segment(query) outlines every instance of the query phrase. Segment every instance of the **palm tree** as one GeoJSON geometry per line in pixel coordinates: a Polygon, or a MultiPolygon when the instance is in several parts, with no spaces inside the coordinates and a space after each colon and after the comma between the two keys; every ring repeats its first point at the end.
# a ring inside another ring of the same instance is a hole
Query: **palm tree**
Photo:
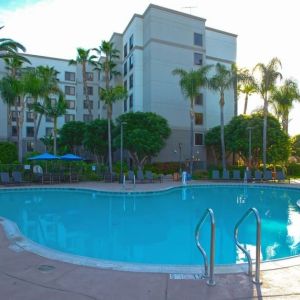
{"type": "MultiPolygon", "coordinates": [[[[18,56],[18,50],[20,50],[24,52],[26,51],[26,48],[21,44],[11,39],[7,38],[0,38],[0,58],[8,58],[12,56],[18,56]]],[[[0,30],[3,29],[4,26],[2,26],[1,28],[0,26],[0,30]]]]}
{"type": "Polygon", "coordinates": [[[115,101],[125,98],[121,95],[126,95],[126,90],[121,91],[121,87],[117,86],[115,89],[110,86],[111,79],[115,76],[117,76],[121,73],[115,70],[116,65],[115,60],[119,58],[119,51],[114,48],[114,44],[106,41],[102,41],[102,42],[98,49],[92,49],[97,52],[100,58],[99,59],[97,68],[102,71],[104,76],[105,86],[106,91],[103,89],[100,90],[100,97],[105,103],[107,107],[108,134],[108,150],[109,170],[112,174],[112,160],[111,137],[111,128],[112,110],[112,106],[115,101]],[[104,59],[102,59],[101,55],[104,55],[104,59]],[[104,96],[105,98],[101,98],[104,96]]]}
{"type": "Polygon", "coordinates": [[[206,65],[196,70],[186,71],[182,69],[177,69],[173,70],[172,75],[179,75],[180,79],[179,83],[183,94],[190,102],[190,174],[192,174],[193,170],[194,143],[194,115],[195,117],[194,106],[196,97],[199,95],[199,90],[204,87],[208,86],[208,81],[207,74],[211,67],[210,65],[206,65]]]}
{"type": "Polygon", "coordinates": [[[87,78],[86,74],[87,70],[87,66],[88,64],[95,65],[95,61],[93,60],[97,57],[93,55],[90,55],[90,49],[78,48],[77,49],[77,56],[75,60],[71,60],[69,61],[69,65],[76,65],[81,64],[82,68],[82,76],[83,80],[84,92],[85,99],[87,102],[87,106],[89,115],[92,120],[93,117],[92,112],[92,108],[91,104],[89,100],[88,90],[87,83],[87,78]]]}
{"type": "Polygon", "coordinates": [[[278,69],[281,68],[281,63],[279,59],[275,57],[266,65],[262,63],[259,63],[255,66],[254,71],[257,70],[260,76],[259,81],[256,83],[258,92],[261,96],[264,102],[263,112],[264,116],[263,125],[263,161],[264,171],[266,168],[266,160],[267,138],[267,127],[268,105],[270,93],[275,87],[276,81],[278,78],[282,79],[282,76],[278,69]]]}
{"type": "Polygon", "coordinates": [[[257,91],[257,89],[254,77],[251,75],[248,69],[242,69],[240,72],[240,79],[238,83],[237,88],[238,92],[239,92],[245,95],[244,105],[243,114],[246,114],[247,112],[248,103],[249,97],[250,96],[257,91]]]}
{"type": "Polygon", "coordinates": [[[221,144],[222,160],[222,164],[223,170],[226,170],[226,152],[225,148],[224,127],[224,115],[225,95],[225,91],[229,89],[234,88],[235,76],[231,69],[227,69],[225,65],[218,63],[215,66],[215,75],[210,79],[209,86],[212,90],[217,91],[219,92],[220,98],[219,102],[220,108],[220,116],[221,138],[221,144]]]}
{"type": "Polygon", "coordinates": [[[57,130],[58,132],[57,123],[58,117],[59,117],[65,114],[67,108],[67,104],[62,93],[59,93],[58,101],[54,103],[52,102],[50,98],[46,98],[44,105],[37,103],[35,109],[40,112],[40,113],[53,118],[54,126],[53,130],[54,154],[55,156],[57,153],[57,130]]]}
{"type": "Polygon", "coordinates": [[[288,134],[289,113],[293,106],[293,102],[296,101],[300,101],[300,94],[297,83],[294,80],[290,79],[286,79],[283,85],[278,88],[275,88],[271,93],[270,99],[276,114],[279,119],[281,119],[282,127],[284,131],[288,134]]]}

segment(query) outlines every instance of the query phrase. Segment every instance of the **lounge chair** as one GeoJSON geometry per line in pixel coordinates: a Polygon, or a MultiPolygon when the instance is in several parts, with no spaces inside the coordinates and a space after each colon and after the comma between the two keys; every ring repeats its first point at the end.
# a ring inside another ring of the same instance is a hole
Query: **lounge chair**
{"type": "Polygon", "coordinates": [[[230,179],[229,172],[228,170],[223,170],[222,177],[223,180],[229,180],[230,179]]]}
{"type": "Polygon", "coordinates": [[[128,180],[132,182],[133,184],[135,181],[135,176],[134,171],[130,170],[128,172],[128,180]]]}
{"type": "Polygon", "coordinates": [[[144,182],[144,178],[143,171],[142,170],[138,170],[137,173],[137,180],[141,182],[141,183],[144,182]]]}
{"type": "Polygon", "coordinates": [[[258,170],[255,170],[254,174],[254,178],[255,182],[262,182],[262,172],[258,170]]]}
{"type": "Polygon", "coordinates": [[[277,171],[276,174],[276,179],[278,182],[283,181],[289,180],[288,181],[290,184],[290,180],[287,178],[286,177],[283,171],[277,171]]]}
{"type": "Polygon", "coordinates": [[[12,174],[13,182],[19,184],[25,183],[22,178],[22,176],[21,172],[17,171],[13,171],[12,174]]]}
{"type": "Polygon", "coordinates": [[[4,184],[10,184],[12,183],[10,179],[9,173],[7,172],[1,172],[0,175],[1,183],[4,184]]]}
{"type": "Polygon", "coordinates": [[[215,180],[220,180],[220,174],[219,170],[213,170],[212,173],[212,179],[215,180]]]}
{"type": "Polygon", "coordinates": [[[252,181],[252,175],[251,170],[245,170],[244,175],[244,179],[243,177],[244,181],[250,182],[248,181],[252,181]]]}
{"type": "Polygon", "coordinates": [[[153,174],[152,171],[147,171],[146,170],[145,175],[146,180],[152,183],[154,182],[153,174]]]}
{"type": "Polygon", "coordinates": [[[273,180],[272,172],[269,170],[265,170],[263,174],[263,180],[265,181],[269,181],[273,180]]]}
{"type": "Polygon", "coordinates": [[[232,179],[235,180],[241,180],[241,175],[240,170],[233,170],[233,175],[232,179]]]}

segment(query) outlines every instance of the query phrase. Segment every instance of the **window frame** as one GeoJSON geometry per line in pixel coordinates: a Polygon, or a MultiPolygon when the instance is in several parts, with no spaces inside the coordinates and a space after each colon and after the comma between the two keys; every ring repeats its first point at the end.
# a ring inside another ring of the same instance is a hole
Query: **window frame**
{"type": "Polygon", "coordinates": [[[76,74],[75,72],[65,71],[65,81],[69,81],[74,82],[76,79],[76,74]],[[73,80],[72,78],[73,76],[70,75],[74,75],[74,78],[73,80]]]}
{"type": "Polygon", "coordinates": [[[203,35],[202,33],[194,32],[194,45],[196,46],[203,47],[203,35]],[[197,37],[199,38],[200,36],[200,43],[197,43],[198,40],[197,37]]]}
{"type": "Polygon", "coordinates": [[[199,52],[194,52],[194,65],[201,66],[203,65],[203,54],[199,52]]]}
{"type": "Polygon", "coordinates": [[[203,146],[204,144],[204,134],[200,132],[195,132],[194,135],[194,146],[203,146]],[[196,143],[197,139],[196,136],[197,136],[199,135],[201,136],[200,140],[201,138],[201,143],[199,144],[196,143]]]}

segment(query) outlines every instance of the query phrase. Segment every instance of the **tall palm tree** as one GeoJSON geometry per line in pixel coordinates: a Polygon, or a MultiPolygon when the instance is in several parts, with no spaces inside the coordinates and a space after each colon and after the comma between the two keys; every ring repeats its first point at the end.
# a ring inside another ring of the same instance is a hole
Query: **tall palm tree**
{"type": "Polygon", "coordinates": [[[238,92],[241,93],[245,95],[244,105],[243,114],[246,114],[247,112],[248,103],[249,97],[257,91],[257,89],[254,77],[252,75],[248,69],[242,69],[240,72],[240,79],[238,83],[237,88],[238,92]]]}
{"type": "Polygon", "coordinates": [[[209,86],[212,90],[217,91],[219,92],[220,100],[219,99],[220,111],[220,116],[221,138],[221,144],[222,160],[222,164],[223,170],[226,170],[226,152],[225,148],[224,125],[224,114],[225,96],[225,92],[226,90],[234,88],[235,76],[231,69],[227,69],[225,65],[218,63],[215,66],[215,75],[210,79],[209,86]]]}
{"type": "Polygon", "coordinates": [[[203,66],[196,70],[186,71],[182,69],[174,69],[172,73],[174,75],[178,75],[180,78],[179,84],[183,94],[190,102],[190,174],[192,174],[193,170],[194,143],[194,115],[195,117],[194,106],[196,97],[198,96],[201,88],[208,86],[208,81],[207,74],[211,67],[210,65],[205,65],[207,66],[203,66]]]}
{"type": "Polygon", "coordinates": [[[282,79],[282,76],[278,69],[281,68],[281,63],[279,59],[275,57],[266,65],[262,63],[259,63],[255,66],[254,71],[258,70],[260,77],[256,83],[258,92],[262,98],[264,102],[263,112],[264,116],[263,125],[263,163],[264,171],[266,168],[266,160],[267,138],[267,127],[268,105],[269,101],[270,93],[275,87],[276,81],[278,78],[282,79]]]}
{"type": "Polygon", "coordinates": [[[87,106],[89,115],[91,119],[93,118],[92,111],[92,107],[89,99],[87,83],[87,76],[86,74],[87,70],[87,66],[88,64],[95,65],[95,61],[93,60],[97,57],[93,55],[90,55],[90,49],[86,49],[82,48],[78,47],[80,48],[77,48],[77,56],[75,60],[71,60],[69,61],[69,65],[76,65],[80,64],[82,67],[82,76],[83,80],[84,92],[85,99],[87,102],[87,106]]]}
{"type": "MultiPolygon", "coordinates": [[[[11,39],[7,38],[0,38],[0,58],[8,58],[12,56],[18,56],[18,50],[20,50],[24,52],[26,51],[26,48],[21,44],[11,39]]],[[[2,26],[1,28],[0,26],[0,30],[3,29],[4,26],[2,26]]]]}
{"type": "Polygon", "coordinates": [[[40,112],[40,113],[53,118],[54,125],[53,132],[53,139],[54,145],[53,147],[55,156],[57,153],[57,130],[58,132],[57,123],[58,117],[59,117],[65,114],[67,108],[67,104],[62,93],[59,93],[58,101],[54,103],[52,102],[50,98],[46,98],[46,100],[44,104],[37,103],[36,108],[36,110],[40,112]]]}
{"type": "Polygon", "coordinates": [[[116,64],[115,60],[119,58],[119,51],[115,48],[113,43],[105,41],[102,42],[98,49],[92,49],[97,52],[100,58],[99,59],[97,68],[103,73],[105,83],[105,87],[106,93],[103,88],[100,91],[100,97],[102,101],[104,101],[107,107],[108,134],[108,150],[109,170],[112,174],[112,157],[111,134],[111,124],[113,104],[115,101],[123,99],[125,97],[121,97],[122,94],[126,96],[124,88],[121,94],[121,86],[116,87],[116,90],[110,86],[111,80],[114,76],[118,76],[120,73],[115,70],[116,64]],[[105,95],[112,95],[105,98],[101,98],[105,95]],[[103,60],[101,56],[104,56],[103,60]],[[112,97],[110,96],[115,95],[112,97]]]}
{"type": "Polygon", "coordinates": [[[283,85],[279,87],[274,89],[271,93],[270,99],[276,114],[279,119],[281,119],[282,127],[284,131],[288,134],[289,113],[293,106],[293,102],[296,101],[300,101],[300,94],[297,83],[294,80],[290,79],[286,79],[283,85]]]}

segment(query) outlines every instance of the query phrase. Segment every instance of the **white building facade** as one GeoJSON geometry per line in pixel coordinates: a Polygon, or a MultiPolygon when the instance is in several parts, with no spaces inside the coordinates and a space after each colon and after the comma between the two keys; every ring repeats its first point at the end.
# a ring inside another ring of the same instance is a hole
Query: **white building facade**
{"type": "MultiPolygon", "coordinates": [[[[189,100],[184,98],[179,85],[179,77],[171,74],[174,69],[179,68],[189,71],[207,64],[213,65],[219,62],[230,68],[232,63],[236,62],[236,49],[237,35],[204,26],[206,20],[198,17],[150,4],[143,15],[134,15],[122,34],[116,32],[112,36],[111,41],[120,52],[120,59],[117,67],[121,74],[114,83],[122,84],[128,89],[128,99],[113,105],[113,118],[130,111],[154,112],[161,115],[167,119],[172,131],[165,147],[153,161],[184,161],[189,159],[190,147],[190,105],[189,100]]],[[[67,114],[59,119],[59,127],[69,120],[75,120],[88,121],[88,114],[84,104],[81,66],[69,66],[67,60],[27,55],[31,61],[33,67],[37,65],[47,65],[52,66],[59,71],[59,81],[69,103],[69,108],[67,114]]],[[[206,163],[205,133],[211,128],[220,124],[220,118],[219,97],[218,93],[205,89],[200,92],[195,104],[195,113],[194,159],[199,162],[199,167],[205,167],[206,163]]],[[[106,118],[106,111],[105,106],[99,99],[98,90],[102,82],[97,72],[90,69],[91,77],[89,84],[91,92],[90,97],[93,102],[93,118],[106,118]]],[[[225,123],[229,122],[235,113],[234,89],[225,92],[225,123]]],[[[4,140],[8,139],[7,116],[7,106],[0,100],[0,139],[4,140]]],[[[32,148],[30,144],[31,138],[27,136],[27,128],[33,125],[29,122],[25,122],[23,131],[24,141],[24,149],[28,151],[32,148]]],[[[50,132],[51,124],[44,119],[39,134],[40,138],[50,132]]],[[[0,77],[5,74],[3,62],[0,62],[0,77]]]]}

